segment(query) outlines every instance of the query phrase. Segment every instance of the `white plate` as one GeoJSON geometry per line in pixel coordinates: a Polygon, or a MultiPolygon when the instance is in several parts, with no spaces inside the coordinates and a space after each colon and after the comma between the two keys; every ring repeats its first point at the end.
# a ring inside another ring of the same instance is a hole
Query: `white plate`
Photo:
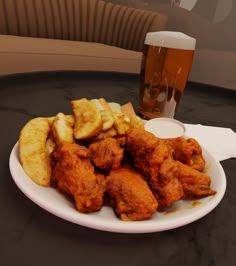
{"type": "Polygon", "coordinates": [[[80,213],[75,209],[75,205],[62,194],[53,188],[46,188],[38,185],[31,180],[25,173],[19,161],[18,154],[18,143],[16,143],[12,150],[9,163],[11,174],[16,184],[23,193],[30,199],[38,205],[49,212],[57,216],[73,223],[88,227],[105,231],[124,233],[143,233],[163,231],[179,227],[195,221],[203,217],[215,208],[220,202],[224,195],[226,187],[226,179],[224,171],[219,162],[215,160],[213,156],[203,148],[203,153],[207,163],[208,173],[212,179],[211,187],[218,192],[215,195],[198,200],[190,201],[178,201],[166,212],[154,214],[150,220],[125,222],[118,219],[115,215],[112,208],[108,207],[103,207],[100,211],[89,214],[84,214],[80,213]]]}

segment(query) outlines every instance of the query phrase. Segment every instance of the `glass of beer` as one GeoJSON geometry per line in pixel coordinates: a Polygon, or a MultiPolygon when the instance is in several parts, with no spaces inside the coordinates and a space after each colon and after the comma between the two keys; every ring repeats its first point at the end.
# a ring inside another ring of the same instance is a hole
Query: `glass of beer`
{"type": "Polygon", "coordinates": [[[147,33],[145,40],[141,70],[141,80],[138,111],[140,116],[145,119],[150,119],[158,117],[163,117],[174,118],[175,115],[187,82],[193,59],[195,49],[196,39],[193,38],[180,32],[164,31],[154,32],[147,33]]]}

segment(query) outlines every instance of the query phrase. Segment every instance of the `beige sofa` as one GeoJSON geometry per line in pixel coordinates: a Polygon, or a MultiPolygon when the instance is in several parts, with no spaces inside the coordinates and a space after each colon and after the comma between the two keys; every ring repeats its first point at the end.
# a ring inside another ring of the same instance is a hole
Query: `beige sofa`
{"type": "Polygon", "coordinates": [[[44,0],[40,1],[32,0],[20,0],[16,1],[8,0],[0,0],[0,75],[5,75],[26,72],[60,70],[91,70],[112,71],[138,73],[140,69],[141,59],[141,53],[146,32],[153,31],[166,30],[167,20],[167,16],[160,13],[112,4],[97,0],[83,0],[65,1],[44,0]]]}

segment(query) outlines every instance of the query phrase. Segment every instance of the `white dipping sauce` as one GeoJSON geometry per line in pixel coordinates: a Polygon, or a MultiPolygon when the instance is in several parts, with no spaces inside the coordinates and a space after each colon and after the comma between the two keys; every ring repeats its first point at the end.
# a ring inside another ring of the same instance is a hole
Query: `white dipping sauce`
{"type": "Polygon", "coordinates": [[[150,132],[154,134],[156,137],[164,139],[167,138],[175,138],[183,136],[185,132],[185,128],[184,124],[177,120],[169,118],[155,118],[150,120],[145,123],[145,130],[150,132]]]}

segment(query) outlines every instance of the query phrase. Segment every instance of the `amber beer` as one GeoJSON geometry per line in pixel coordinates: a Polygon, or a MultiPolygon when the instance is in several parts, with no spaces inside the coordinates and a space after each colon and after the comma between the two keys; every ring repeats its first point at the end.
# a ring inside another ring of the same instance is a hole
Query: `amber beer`
{"type": "Polygon", "coordinates": [[[143,52],[143,58],[141,70],[141,80],[139,106],[139,113],[143,118],[148,119],[159,117],[168,117],[173,118],[175,115],[181,98],[183,94],[192,64],[194,54],[196,39],[179,32],[159,31],[161,32],[155,32],[147,33],[145,40],[145,44],[143,52]]]}

